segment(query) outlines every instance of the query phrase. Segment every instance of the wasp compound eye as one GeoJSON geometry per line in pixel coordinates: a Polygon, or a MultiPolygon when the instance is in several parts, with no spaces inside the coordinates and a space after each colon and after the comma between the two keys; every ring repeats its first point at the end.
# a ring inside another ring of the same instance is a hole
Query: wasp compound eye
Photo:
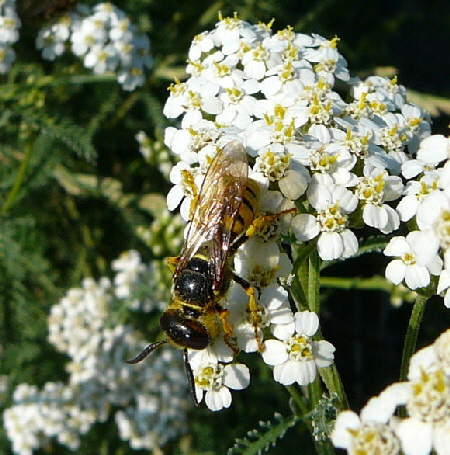
{"type": "Polygon", "coordinates": [[[210,343],[210,336],[205,326],[197,321],[172,312],[164,312],[160,319],[160,325],[172,342],[179,346],[197,350],[205,349],[210,343]]]}

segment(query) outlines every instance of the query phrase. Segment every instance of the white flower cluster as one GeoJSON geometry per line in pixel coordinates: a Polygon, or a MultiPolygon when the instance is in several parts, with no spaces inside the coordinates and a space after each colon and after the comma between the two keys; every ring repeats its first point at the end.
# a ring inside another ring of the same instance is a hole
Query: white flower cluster
{"type": "Polygon", "coordinates": [[[186,379],[178,352],[172,349],[161,350],[152,356],[152,362],[136,366],[128,365],[124,362],[142,349],[143,341],[138,339],[132,326],[118,323],[114,313],[121,302],[115,301],[115,296],[132,294],[129,288],[144,266],[136,252],[129,252],[114,263],[119,272],[114,287],[106,277],[97,282],[92,279],[85,279],[81,288],[70,289],[57,305],[53,306],[49,321],[49,341],[60,351],[68,355],[70,359],[66,367],[69,377],[68,383],[47,383],[43,390],[26,384],[21,385],[14,391],[14,405],[4,412],[4,423],[15,453],[22,455],[31,454],[33,450],[43,446],[49,438],[56,438],[58,442],[74,450],[79,447],[81,435],[85,433],[97,422],[104,422],[114,409],[120,439],[129,441],[131,448],[149,450],[162,445],[186,431],[186,411],[190,404],[187,389],[186,379]]]}
{"type": "Polygon", "coordinates": [[[332,437],[335,446],[346,449],[349,454],[374,453],[389,455],[428,455],[432,451],[438,455],[445,455],[449,453],[450,441],[450,330],[447,330],[431,345],[417,352],[411,359],[407,382],[395,383],[387,387],[379,396],[372,398],[362,410],[359,416],[351,411],[344,411],[338,415],[332,437]],[[403,418],[393,415],[399,406],[406,408],[407,416],[403,418]]]}
{"type": "Polygon", "coordinates": [[[402,221],[414,220],[417,229],[409,233],[406,237],[400,236],[394,237],[387,246],[385,250],[385,255],[396,258],[391,261],[386,269],[386,277],[396,285],[403,281],[411,289],[424,288],[432,283],[431,275],[439,277],[436,292],[444,295],[444,304],[450,308],[450,169],[450,139],[440,135],[432,135],[423,140],[420,144],[416,157],[403,163],[401,169],[402,174],[407,178],[414,178],[407,183],[402,199],[396,208],[402,221]]]}
{"type": "Polygon", "coordinates": [[[302,212],[292,220],[292,229],[300,242],[316,239],[320,257],[325,260],[345,258],[356,253],[359,244],[353,229],[364,224],[388,235],[400,226],[401,214],[391,205],[403,196],[404,184],[400,172],[418,149],[419,141],[429,135],[430,125],[425,112],[406,101],[406,91],[393,80],[376,76],[363,81],[350,77],[345,60],[337,49],[337,39],[327,40],[320,36],[295,33],[290,28],[272,34],[269,25],[251,25],[235,17],[222,19],[213,31],[195,37],[190,50],[187,71],[191,76],[186,82],[173,84],[164,111],[169,118],[181,117],[181,128],[170,127],[166,131],[165,142],[181,160],[170,173],[174,186],[167,197],[170,210],[181,204],[182,217],[188,219],[190,199],[187,177],[199,181],[206,168],[207,158],[215,153],[216,147],[235,139],[242,142],[255,163],[249,175],[264,187],[278,192],[284,200],[296,201],[302,212]],[[349,93],[350,101],[344,101],[334,86],[337,79],[349,93]]]}
{"type": "Polygon", "coordinates": [[[124,90],[132,90],[144,84],[146,70],[152,67],[153,61],[150,52],[150,43],[148,37],[138,31],[136,26],[132,24],[124,12],[109,2],[97,4],[92,10],[84,4],[78,4],[76,11],[41,29],[36,40],[36,47],[42,50],[42,54],[45,59],[53,60],[67,49],[67,44],[70,39],[72,53],[83,58],[84,66],[93,70],[94,74],[117,73],[117,77],[124,90]]]}
{"type": "Polygon", "coordinates": [[[3,74],[9,71],[12,64],[15,60],[15,53],[11,46],[19,39],[19,30],[21,23],[16,11],[16,0],[2,0],[0,3],[0,73],[3,74]]]}
{"type": "MultiPolygon", "coordinates": [[[[375,76],[364,81],[350,77],[345,60],[337,49],[337,39],[328,40],[320,36],[295,33],[290,27],[273,34],[270,24],[252,25],[235,17],[221,18],[214,30],[196,36],[190,48],[187,70],[190,76],[186,81],[172,84],[164,112],[167,117],[180,119],[180,126],[166,128],[165,143],[180,159],[169,174],[173,185],[166,200],[171,211],[180,206],[181,216],[188,221],[192,197],[192,181],[199,189],[211,159],[219,148],[234,140],[241,141],[250,157],[249,177],[260,184],[261,195],[259,210],[263,213],[276,213],[296,205],[299,212],[291,221],[290,226],[298,242],[317,241],[318,255],[324,260],[335,260],[354,256],[359,246],[355,230],[365,225],[387,235],[399,228],[403,214],[393,206],[409,189],[404,183],[406,163],[415,162],[412,155],[418,151],[420,142],[430,134],[430,125],[425,111],[406,101],[406,91],[396,80],[375,76]],[[339,79],[339,90],[334,88],[339,79]],[[341,95],[346,91],[346,101],[341,95]]],[[[274,379],[284,384],[307,384],[314,379],[317,366],[322,367],[332,364],[334,347],[328,343],[310,341],[318,326],[317,316],[308,312],[293,314],[289,305],[287,292],[280,284],[280,277],[288,276],[292,267],[287,255],[281,252],[276,240],[278,232],[263,232],[244,243],[234,258],[234,270],[257,290],[258,310],[249,310],[248,298],[239,285],[232,283],[225,306],[230,312],[230,321],[239,349],[247,352],[262,351],[264,360],[274,367],[274,379]]],[[[200,366],[233,361],[232,353],[219,339],[207,352],[191,353],[194,370],[202,370],[200,366]]],[[[196,376],[197,386],[206,382],[196,376]]],[[[434,272],[436,267],[429,264],[429,270],[434,272]]]]}

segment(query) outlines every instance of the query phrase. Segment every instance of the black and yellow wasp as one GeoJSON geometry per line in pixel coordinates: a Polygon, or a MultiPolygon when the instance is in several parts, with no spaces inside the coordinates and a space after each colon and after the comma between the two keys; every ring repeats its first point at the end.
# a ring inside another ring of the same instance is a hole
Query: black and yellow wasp
{"type": "Polygon", "coordinates": [[[240,142],[232,141],[217,152],[208,169],[199,193],[194,195],[191,213],[191,220],[184,245],[178,257],[168,259],[173,272],[173,301],[160,317],[160,326],[168,338],[150,344],[138,355],[127,363],[138,363],[164,343],[170,343],[184,350],[184,358],[190,389],[196,403],[193,373],[188,362],[187,349],[201,350],[207,348],[219,334],[222,325],[225,340],[234,351],[238,352],[232,341],[233,336],[232,329],[227,320],[228,311],[219,304],[226,293],[232,280],[240,284],[249,296],[249,310],[256,321],[258,308],[253,289],[249,283],[233,272],[230,263],[238,248],[265,224],[292,210],[288,210],[272,215],[258,216],[259,185],[248,177],[248,167],[246,150],[240,142]]]}

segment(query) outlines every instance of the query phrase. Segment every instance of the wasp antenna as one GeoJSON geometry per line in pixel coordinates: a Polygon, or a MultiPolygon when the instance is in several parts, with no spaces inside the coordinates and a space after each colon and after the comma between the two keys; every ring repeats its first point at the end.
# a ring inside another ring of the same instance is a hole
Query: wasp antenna
{"type": "Polygon", "coordinates": [[[167,338],[164,340],[160,341],[149,344],[145,349],[135,357],[133,359],[129,360],[126,361],[127,364],[134,364],[138,363],[144,359],[155,350],[161,346],[162,345],[168,342],[167,338]]]}
{"type": "Polygon", "coordinates": [[[195,381],[192,369],[189,362],[188,357],[188,353],[187,348],[183,350],[184,357],[184,361],[187,378],[190,391],[192,398],[196,407],[200,406],[196,395],[195,386],[195,381]]]}

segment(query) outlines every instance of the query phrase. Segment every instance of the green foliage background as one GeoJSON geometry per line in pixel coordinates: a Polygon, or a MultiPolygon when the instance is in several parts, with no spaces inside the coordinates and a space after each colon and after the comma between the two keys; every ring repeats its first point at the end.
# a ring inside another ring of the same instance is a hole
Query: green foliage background
{"type": "MultiPolygon", "coordinates": [[[[111,76],[95,76],[84,70],[78,60],[67,54],[54,63],[44,62],[33,48],[39,24],[24,22],[16,47],[17,62],[8,74],[0,78],[0,362],[0,374],[9,375],[11,388],[22,382],[37,384],[65,379],[64,360],[46,341],[48,309],[71,287],[78,286],[84,276],[110,276],[110,262],[126,249],[137,248],[146,261],[153,255],[137,233],[137,226],[150,224],[153,219],[154,201],[149,203],[148,195],[165,195],[170,187],[156,167],[146,165],[134,136],[142,129],[148,134],[156,151],[161,147],[164,129],[170,123],[161,115],[169,83],[176,77],[182,80],[189,46],[194,35],[213,27],[220,11],[225,16],[237,12],[240,18],[253,22],[268,22],[275,17],[275,31],[291,24],[296,32],[318,33],[328,38],[340,36],[339,48],[347,59],[352,74],[398,74],[400,83],[414,90],[410,96],[435,114],[435,133],[447,133],[450,109],[450,58],[450,12],[447,0],[378,1],[374,0],[296,0],[186,1],[135,0],[116,2],[151,39],[155,66],[145,86],[130,93],[124,92],[111,76]]],[[[361,343],[360,333],[380,333],[368,340],[371,346],[397,347],[404,335],[404,320],[410,310],[389,308],[386,296],[378,293],[368,300],[354,294],[329,294],[323,322],[325,337],[338,347],[337,362],[350,386],[347,391],[352,405],[361,406],[371,393],[377,393],[391,378],[375,367],[377,359],[367,360],[369,368],[365,375],[348,364],[355,360],[355,343],[361,343]],[[361,328],[353,339],[345,332],[350,319],[361,328]],[[363,325],[373,318],[374,311],[381,325],[363,325]]],[[[270,381],[271,371],[260,365],[254,365],[252,387],[236,396],[233,408],[213,415],[205,408],[192,410],[191,434],[164,449],[164,453],[222,454],[248,431],[259,427],[258,421],[273,420],[275,411],[288,416],[288,395],[282,387],[270,381]]],[[[119,441],[112,421],[94,428],[85,438],[79,453],[130,453],[128,446],[119,441]]],[[[297,424],[276,448],[276,453],[313,453],[312,445],[305,436],[307,428],[297,424]]],[[[436,311],[427,318],[439,322],[423,338],[435,336],[441,326],[448,326],[449,317],[436,311]]],[[[0,453],[8,453],[9,443],[0,430],[0,453]]],[[[358,275],[358,262],[337,273],[358,275]]],[[[71,453],[62,447],[49,447],[41,453],[71,453]]],[[[382,264],[373,260],[370,272],[380,273],[382,264]]],[[[169,249],[156,258],[177,253],[169,249]]],[[[7,408],[11,397],[5,397],[3,404],[7,408]]]]}

